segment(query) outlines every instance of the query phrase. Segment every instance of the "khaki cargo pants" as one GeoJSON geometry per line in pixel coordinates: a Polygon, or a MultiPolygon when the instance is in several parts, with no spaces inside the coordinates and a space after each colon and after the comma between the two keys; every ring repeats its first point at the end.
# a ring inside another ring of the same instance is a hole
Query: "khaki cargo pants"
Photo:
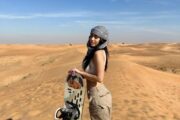
{"type": "Polygon", "coordinates": [[[99,85],[96,87],[94,87],[89,90],[88,91],[88,97],[90,102],[89,103],[89,109],[91,120],[111,120],[112,104],[112,98],[111,94],[107,88],[102,84],[103,85],[99,85]]]}

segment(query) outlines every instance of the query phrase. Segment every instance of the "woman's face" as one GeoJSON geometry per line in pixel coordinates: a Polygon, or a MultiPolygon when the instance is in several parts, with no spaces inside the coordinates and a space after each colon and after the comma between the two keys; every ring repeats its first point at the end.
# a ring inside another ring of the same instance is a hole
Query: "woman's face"
{"type": "Polygon", "coordinates": [[[96,36],[98,35],[92,34],[89,36],[89,42],[92,47],[94,47],[98,45],[100,41],[100,37],[96,36]]]}

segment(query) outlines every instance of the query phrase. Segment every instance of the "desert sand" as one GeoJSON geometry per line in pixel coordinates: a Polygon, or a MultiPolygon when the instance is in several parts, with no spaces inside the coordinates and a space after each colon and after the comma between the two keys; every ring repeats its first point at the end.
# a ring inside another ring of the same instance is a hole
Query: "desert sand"
{"type": "MultiPolygon", "coordinates": [[[[110,55],[109,62],[109,66],[105,76],[104,83],[111,92],[113,97],[113,107],[112,120],[180,120],[180,44],[174,43],[153,43],[149,44],[110,44],[109,47],[110,55]]],[[[38,45],[30,44],[26,45],[20,44],[5,44],[0,46],[0,114],[0,120],[53,120],[55,111],[58,107],[63,106],[64,82],[68,70],[72,68],[81,68],[81,63],[86,51],[86,45],[80,45],[67,44],[63,45],[38,45]]],[[[86,96],[83,116],[83,120],[90,120],[88,110],[88,100],[86,96]]]]}

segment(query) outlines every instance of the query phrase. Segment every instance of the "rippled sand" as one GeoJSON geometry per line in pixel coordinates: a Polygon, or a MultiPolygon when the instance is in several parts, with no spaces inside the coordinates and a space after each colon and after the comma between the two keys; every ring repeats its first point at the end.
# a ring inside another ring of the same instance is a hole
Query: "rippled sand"
{"type": "MultiPolygon", "coordinates": [[[[180,61],[180,44],[123,44],[111,44],[109,47],[110,52],[109,67],[104,80],[107,87],[112,92],[113,98],[113,120],[180,120],[180,61]]],[[[64,82],[68,70],[75,67],[81,68],[81,62],[86,52],[86,47],[83,45],[36,45],[30,44],[28,45],[0,45],[0,102],[0,119],[4,120],[8,119],[19,120],[52,120],[54,116],[54,112],[59,106],[63,106],[64,82]]],[[[83,116],[83,120],[89,120],[88,107],[88,101],[86,98],[83,116]]]]}

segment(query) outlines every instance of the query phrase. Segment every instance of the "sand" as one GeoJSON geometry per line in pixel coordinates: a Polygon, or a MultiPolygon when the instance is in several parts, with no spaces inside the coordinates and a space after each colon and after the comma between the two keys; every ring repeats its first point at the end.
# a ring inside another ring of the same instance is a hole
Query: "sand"
{"type": "MultiPolygon", "coordinates": [[[[110,44],[109,47],[110,54],[108,71],[106,73],[104,83],[111,92],[113,97],[113,120],[180,120],[180,61],[180,44],[174,43],[169,44],[167,43],[153,43],[149,44],[110,44]]],[[[52,120],[54,117],[54,112],[58,107],[63,105],[64,83],[68,70],[75,67],[81,68],[81,62],[86,52],[86,45],[75,45],[71,44],[61,45],[43,45],[25,44],[27,45],[19,44],[4,44],[0,46],[0,114],[0,120],[5,120],[9,119],[16,120],[52,120]]],[[[88,110],[88,101],[86,97],[85,102],[85,106],[83,112],[83,120],[90,120],[88,110]]]]}

